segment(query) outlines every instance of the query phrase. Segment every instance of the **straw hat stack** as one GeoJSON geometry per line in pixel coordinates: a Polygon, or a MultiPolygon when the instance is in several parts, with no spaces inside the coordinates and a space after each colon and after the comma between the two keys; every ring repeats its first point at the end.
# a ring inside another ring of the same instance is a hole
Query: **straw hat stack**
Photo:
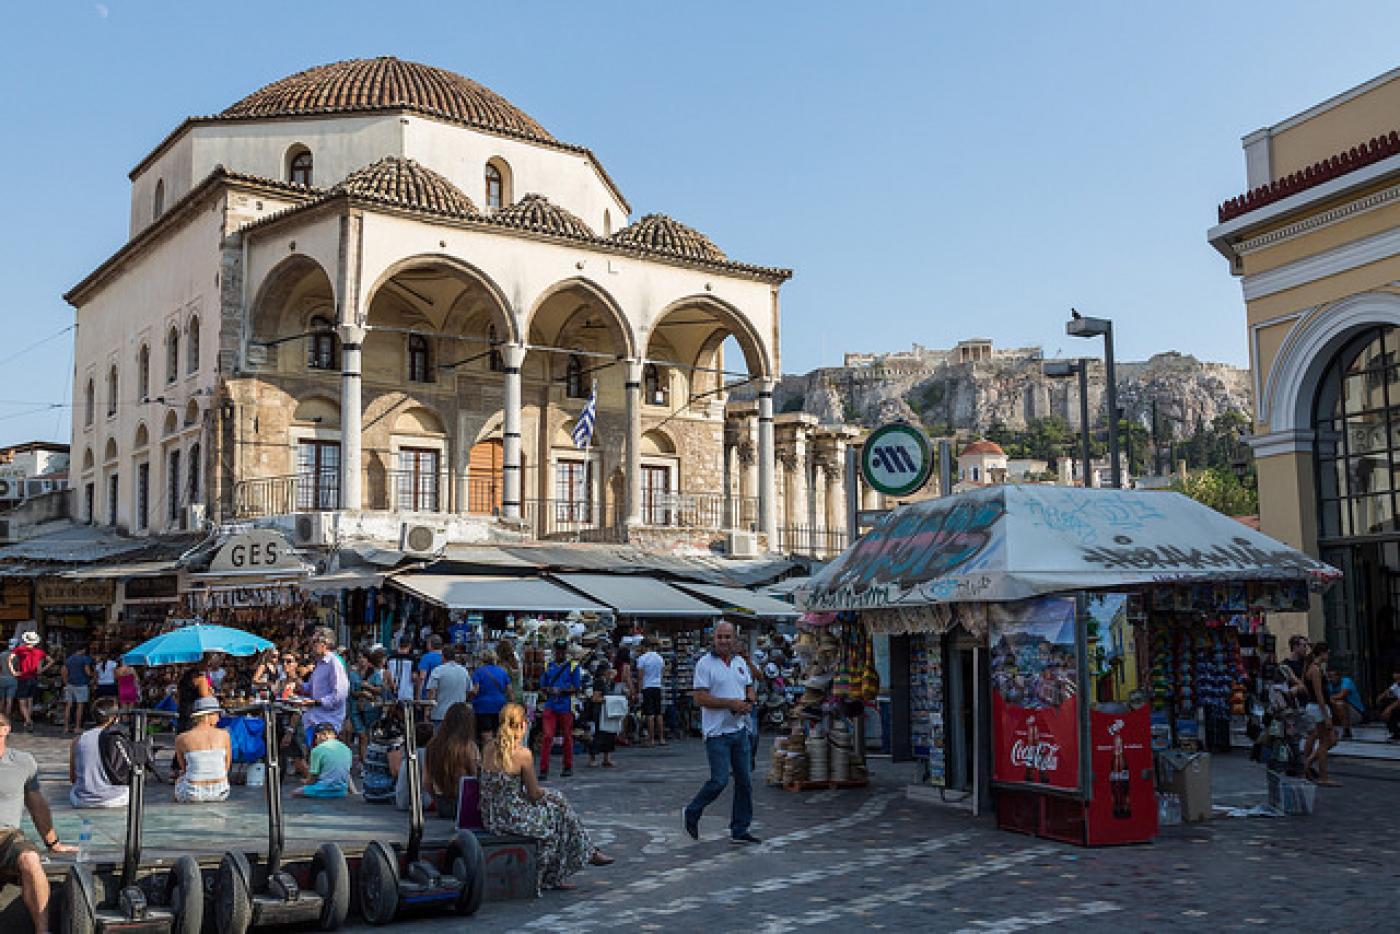
{"type": "Polygon", "coordinates": [[[851,765],[853,754],[853,738],[849,723],[844,720],[836,720],[832,725],[830,735],[831,756],[830,761],[830,781],[846,781],[850,779],[851,765]]]}
{"type": "Polygon", "coordinates": [[[805,749],[809,764],[809,780],[815,782],[829,781],[830,748],[825,737],[814,735],[807,739],[805,749]]]}

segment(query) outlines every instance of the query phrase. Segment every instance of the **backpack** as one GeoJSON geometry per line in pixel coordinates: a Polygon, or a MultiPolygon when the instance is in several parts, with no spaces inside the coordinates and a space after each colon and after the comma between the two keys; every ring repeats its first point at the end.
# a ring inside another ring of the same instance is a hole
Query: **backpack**
{"type": "Polygon", "coordinates": [[[124,786],[129,785],[134,764],[138,761],[148,767],[153,763],[146,745],[136,743],[121,725],[115,724],[102,731],[99,735],[99,756],[104,777],[111,785],[124,786]]]}

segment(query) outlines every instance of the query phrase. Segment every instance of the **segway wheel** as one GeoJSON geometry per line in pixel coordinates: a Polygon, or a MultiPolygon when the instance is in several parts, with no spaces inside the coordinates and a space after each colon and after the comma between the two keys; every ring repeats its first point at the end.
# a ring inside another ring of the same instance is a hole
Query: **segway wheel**
{"type": "Polygon", "coordinates": [[[361,916],[370,924],[380,926],[387,924],[393,920],[397,912],[399,875],[396,855],[391,848],[378,841],[370,841],[360,862],[358,888],[358,906],[361,916]]]}
{"type": "Polygon", "coordinates": [[[242,853],[230,852],[225,854],[221,861],[215,877],[214,891],[215,917],[218,934],[245,934],[251,925],[252,911],[251,884],[251,869],[242,853]]]}
{"type": "Polygon", "coordinates": [[[319,926],[322,931],[334,931],[342,926],[348,914],[350,899],[350,878],[348,866],[343,853],[339,846],[333,843],[324,843],[317,850],[311,866],[311,877],[315,890],[323,897],[319,926]]]}
{"type": "Polygon", "coordinates": [[[89,869],[82,865],[74,865],[67,874],[62,892],[60,912],[60,930],[67,934],[93,934],[96,927],[96,908],[93,878],[89,869]]]}
{"type": "Polygon", "coordinates": [[[201,871],[193,856],[183,855],[176,862],[168,878],[167,903],[175,918],[170,934],[201,934],[204,918],[204,887],[201,871]]]}
{"type": "Polygon", "coordinates": [[[455,906],[457,913],[463,915],[472,915],[479,909],[484,898],[486,869],[484,852],[475,834],[469,831],[459,831],[448,847],[446,865],[454,877],[463,884],[455,906]]]}

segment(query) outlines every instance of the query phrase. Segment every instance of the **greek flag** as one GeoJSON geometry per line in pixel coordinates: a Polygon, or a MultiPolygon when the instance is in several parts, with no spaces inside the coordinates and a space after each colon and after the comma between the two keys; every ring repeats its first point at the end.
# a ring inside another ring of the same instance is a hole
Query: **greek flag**
{"type": "Polygon", "coordinates": [[[571,434],[572,439],[578,449],[587,449],[590,445],[594,430],[596,418],[596,393],[597,385],[595,381],[588,399],[571,434]]]}

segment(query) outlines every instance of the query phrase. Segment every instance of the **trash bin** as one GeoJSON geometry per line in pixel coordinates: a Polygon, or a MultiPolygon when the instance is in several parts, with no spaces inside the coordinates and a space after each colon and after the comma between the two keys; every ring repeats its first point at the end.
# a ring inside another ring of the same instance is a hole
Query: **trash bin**
{"type": "Polygon", "coordinates": [[[1208,820],[1211,816],[1212,806],[1210,753],[1194,753],[1178,750],[1169,750],[1158,754],[1158,789],[1176,795],[1180,800],[1182,819],[1188,822],[1208,820]]]}

